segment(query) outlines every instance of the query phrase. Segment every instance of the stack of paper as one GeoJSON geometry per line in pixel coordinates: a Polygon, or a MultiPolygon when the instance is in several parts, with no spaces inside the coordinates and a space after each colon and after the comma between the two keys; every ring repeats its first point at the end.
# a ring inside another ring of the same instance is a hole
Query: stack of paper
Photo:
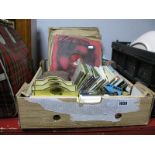
{"type": "Polygon", "coordinates": [[[55,75],[49,75],[49,73],[45,75],[48,75],[46,76],[41,76],[36,79],[32,87],[32,95],[39,96],[51,96],[55,95],[68,96],[77,96],[78,94],[77,90],[76,92],[76,87],[73,83],[72,81],[67,81],[60,77],[55,75]]]}
{"type": "MultiPolygon", "coordinates": [[[[122,94],[124,90],[127,91],[126,89],[129,85],[116,71],[111,68],[111,66],[104,66],[94,67],[87,64],[82,63],[79,59],[78,61],[78,65],[76,69],[72,78],[73,83],[76,85],[77,85],[77,89],[80,93],[81,94],[92,94],[99,95],[107,93],[108,94],[113,94],[114,91],[108,92],[109,90],[113,90],[117,91],[117,87],[120,95],[121,93],[122,94]],[[122,92],[120,93],[120,90],[122,90],[122,92]],[[108,88],[110,87],[110,89],[108,88]],[[110,86],[109,85],[110,83],[110,86]]],[[[115,93],[116,94],[117,92],[115,92],[115,93]]],[[[128,91],[130,91],[129,89],[128,91]]]]}

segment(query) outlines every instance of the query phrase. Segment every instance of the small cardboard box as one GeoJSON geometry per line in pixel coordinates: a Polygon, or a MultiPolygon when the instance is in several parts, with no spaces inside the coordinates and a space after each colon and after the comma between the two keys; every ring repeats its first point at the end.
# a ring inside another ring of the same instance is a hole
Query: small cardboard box
{"type": "MultiPolygon", "coordinates": [[[[22,97],[22,92],[28,89],[30,85],[32,85],[36,78],[40,75],[45,71],[43,66],[38,69],[36,74],[32,80],[30,84],[25,83],[21,88],[17,94],[17,101],[18,105],[20,122],[21,128],[25,129],[36,128],[68,128],[91,127],[95,127],[118,126],[141,125],[146,125],[149,121],[152,108],[153,98],[154,93],[144,85],[140,83],[136,83],[133,87],[131,94],[131,96],[89,96],[69,97],[60,96],[58,97],[37,97],[29,95],[26,97],[22,97]]],[[[50,66],[51,61],[48,65],[50,66]]]]}

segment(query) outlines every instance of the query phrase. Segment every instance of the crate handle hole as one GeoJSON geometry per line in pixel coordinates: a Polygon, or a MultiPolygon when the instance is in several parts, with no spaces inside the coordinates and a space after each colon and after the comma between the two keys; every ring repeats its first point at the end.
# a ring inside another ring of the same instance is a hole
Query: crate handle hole
{"type": "Polygon", "coordinates": [[[61,116],[59,115],[54,115],[53,118],[53,120],[57,121],[61,119],[61,116]]]}
{"type": "Polygon", "coordinates": [[[115,116],[116,119],[118,119],[122,117],[122,114],[120,113],[116,113],[115,116]]]}

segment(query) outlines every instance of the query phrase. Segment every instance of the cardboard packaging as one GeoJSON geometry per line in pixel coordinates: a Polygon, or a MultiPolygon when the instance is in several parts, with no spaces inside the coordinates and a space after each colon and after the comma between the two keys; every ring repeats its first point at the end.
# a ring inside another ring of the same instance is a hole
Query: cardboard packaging
{"type": "Polygon", "coordinates": [[[112,96],[108,97],[102,96],[85,96],[87,97],[80,96],[79,98],[73,97],[64,98],[63,96],[58,98],[56,97],[31,97],[33,96],[26,97],[22,97],[21,92],[29,86],[25,83],[22,87],[17,94],[17,98],[19,111],[20,124],[22,129],[31,128],[62,128],[85,127],[95,127],[114,126],[118,126],[141,125],[146,125],[149,120],[152,107],[153,97],[153,92],[143,85],[137,82],[133,87],[132,91],[131,96],[125,97],[127,96],[112,96]]]}
{"type": "MultiPolygon", "coordinates": [[[[30,84],[25,83],[21,88],[17,94],[17,101],[18,105],[20,122],[21,128],[25,129],[38,128],[69,128],[92,127],[120,126],[139,125],[146,125],[149,121],[152,108],[153,98],[154,93],[149,89],[141,83],[131,84],[133,88],[131,92],[131,96],[81,96],[83,95],[75,96],[67,96],[69,97],[61,96],[32,96],[31,89],[30,89],[34,82],[37,77],[41,75],[45,72],[44,65],[41,65],[38,70],[36,74],[32,80],[30,84]],[[28,92],[27,96],[23,96],[23,92],[28,92]]],[[[51,62],[49,62],[49,69],[51,65],[51,62]]],[[[129,83],[123,76],[123,78],[129,83]]]]}

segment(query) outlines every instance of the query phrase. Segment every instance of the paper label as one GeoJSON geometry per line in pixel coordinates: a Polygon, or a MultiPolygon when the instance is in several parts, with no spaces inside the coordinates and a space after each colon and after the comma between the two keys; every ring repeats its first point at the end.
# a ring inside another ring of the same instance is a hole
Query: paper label
{"type": "Polygon", "coordinates": [[[33,103],[37,103],[42,106],[45,110],[47,110],[60,113],[62,114],[66,114],[70,115],[70,119],[73,121],[107,121],[116,122],[120,121],[121,118],[117,118],[114,116],[118,113],[121,113],[123,116],[123,113],[135,112],[140,110],[140,106],[139,108],[140,102],[140,100],[141,99],[129,97],[131,98],[125,97],[127,98],[121,99],[116,98],[110,99],[108,98],[102,99],[101,103],[88,104],[88,103],[82,105],[76,102],[63,102],[62,100],[54,98],[33,97],[32,97],[25,99],[27,100],[33,104],[33,103]]]}

